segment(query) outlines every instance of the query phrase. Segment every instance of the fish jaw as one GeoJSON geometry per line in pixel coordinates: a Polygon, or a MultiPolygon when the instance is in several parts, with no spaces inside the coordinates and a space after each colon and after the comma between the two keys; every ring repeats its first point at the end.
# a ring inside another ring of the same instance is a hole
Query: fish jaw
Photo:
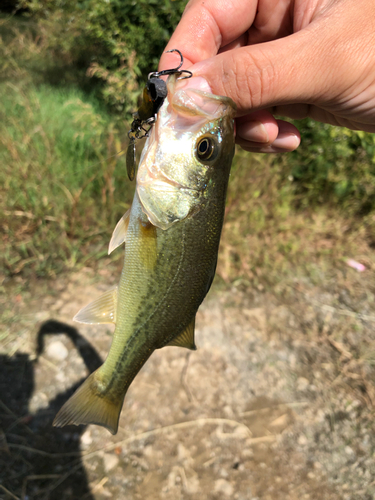
{"type": "Polygon", "coordinates": [[[208,188],[216,166],[228,147],[234,147],[233,119],[236,105],[228,98],[220,97],[198,89],[186,88],[186,83],[177,80],[174,74],[168,81],[168,97],[161,109],[154,127],[142,153],[137,176],[137,192],[145,213],[152,224],[164,230],[177,222],[195,214],[202,208],[210,195],[208,188]],[[197,146],[201,138],[206,136],[211,137],[217,149],[217,153],[212,161],[201,162],[197,155],[197,146]]]}

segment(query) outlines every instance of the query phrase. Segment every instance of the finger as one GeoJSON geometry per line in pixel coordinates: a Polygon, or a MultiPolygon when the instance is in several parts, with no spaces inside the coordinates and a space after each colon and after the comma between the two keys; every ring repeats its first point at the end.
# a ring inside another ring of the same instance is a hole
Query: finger
{"type": "Polygon", "coordinates": [[[364,51],[373,35],[369,30],[366,20],[375,10],[373,6],[369,7],[363,0],[358,0],[362,8],[357,10],[357,6],[349,2],[335,2],[326,13],[302,30],[289,36],[260,44],[237,48],[200,62],[190,68],[194,75],[205,77],[215,94],[230,96],[238,106],[238,117],[258,109],[276,106],[285,106],[296,103],[313,104],[317,107],[329,109],[332,103],[343,104],[349,99],[353,88],[372,84],[373,75],[367,75],[363,68],[363,59],[372,57],[372,51],[364,51]],[[338,43],[342,38],[342,32],[348,33],[344,43],[338,43]],[[357,29],[353,34],[353,23],[357,29]],[[362,25],[367,27],[361,31],[362,25]]]}
{"type": "Polygon", "coordinates": [[[258,111],[245,116],[241,117],[236,120],[236,138],[244,141],[253,143],[253,142],[265,144],[272,143],[277,137],[279,129],[276,119],[269,112],[262,110],[264,111],[258,111]]]}
{"type": "Polygon", "coordinates": [[[307,102],[314,92],[316,77],[318,72],[317,63],[313,61],[315,51],[311,49],[311,42],[304,33],[300,32],[283,39],[252,46],[241,47],[200,62],[189,68],[194,75],[206,78],[214,94],[230,96],[237,105],[237,115],[241,116],[258,109],[297,102],[307,102]]]}
{"type": "MultiPolygon", "coordinates": [[[[354,130],[361,130],[373,133],[375,132],[374,113],[366,115],[362,112],[361,116],[362,120],[358,121],[355,114],[351,117],[340,116],[337,112],[335,113],[331,112],[324,108],[306,104],[307,103],[297,103],[289,105],[275,106],[267,110],[272,114],[283,116],[297,120],[300,120],[308,117],[312,118],[316,121],[325,123],[336,126],[345,127],[354,130]]],[[[372,111],[374,108],[369,98],[367,101],[368,108],[372,111]]]]}
{"type": "MultiPolygon", "coordinates": [[[[187,5],[181,20],[165,50],[176,48],[182,52],[186,63],[185,68],[192,64],[216,55],[220,49],[231,44],[239,38],[243,37],[244,41],[240,45],[259,43],[288,35],[293,32],[292,16],[290,12],[294,5],[293,0],[204,0],[191,0],[187,5]]],[[[168,55],[163,55],[159,66],[160,70],[170,68],[172,61],[168,55]]]]}
{"type": "Polygon", "coordinates": [[[272,153],[289,152],[294,150],[299,146],[301,138],[297,129],[291,124],[281,120],[277,120],[278,132],[277,136],[275,140],[266,144],[258,142],[249,141],[240,136],[236,136],[236,143],[240,145],[245,150],[250,152],[267,153],[272,153]]]}
{"type": "MultiPolygon", "coordinates": [[[[258,0],[204,0],[192,0],[188,4],[180,21],[165,50],[177,49],[182,52],[184,59],[184,69],[195,63],[216,55],[221,47],[227,45],[242,35],[253,23],[257,10],[258,0]]],[[[175,55],[163,53],[159,66],[159,70],[171,68],[176,61],[175,55]]]]}
{"type": "MultiPolygon", "coordinates": [[[[237,105],[237,117],[259,109],[295,103],[306,103],[325,104],[339,88],[338,75],[340,70],[333,50],[324,48],[324,34],[319,35],[312,35],[308,30],[304,30],[282,39],[251,46],[241,47],[198,63],[190,68],[194,75],[206,78],[214,94],[230,96],[237,105]]],[[[326,41],[327,45],[336,44],[328,35],[326,41]]]]}
{"type": "Polygon", "coordinates": [[[239,37],[234,40],[223,47],[219,49],[218,53],[222,53],[231,50],[241,47],[242,47],[248,44],[248,33],[246,32],[239,37]]]}
{"type": "Polygon", "coordinates": [[[262,0],[259,4],[258,11],[254,22],[249,31],[248,44],[263,43],[263,42],[281,38],[290,34],[293,33],[293,17],[289,12],[293,7],[294,2],[291,2],[287,0],[282,1],[268,0],[262,0]]]}

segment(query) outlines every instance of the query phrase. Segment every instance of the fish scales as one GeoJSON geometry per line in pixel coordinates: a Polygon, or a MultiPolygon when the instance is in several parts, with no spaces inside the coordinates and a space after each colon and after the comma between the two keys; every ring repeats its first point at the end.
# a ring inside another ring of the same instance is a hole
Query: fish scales
{"type": "MultiPolygon", "coordinates": [[[[94,306],[84,308],[77,316],[78,321],[94,323],[96,309],[106,317],[114,317],[116,326],[110,351],[103,365],[87,379],[60,411],[55,420],[55,425],[96,423],[105,427],[113,433],[117,432],[119,416],[127,389],[141,368],[154,351],[169,344],[195,349],[194,334],[195,315],[213,280],[224,214],[226,193],[234,145],[233,120],[235,107],[230,99],[185,86],[173,76],[168,79],[168,99],[161,109],[156,123],[143,151],[137,176],[137,187],[130,212],[121,219],[113,235],[117,245],[126,239],[124,264],[118,288],[113,294],[114,300],[113,311],[103,313],[96,300],[94,306]]],[[[108,294],[105,303],[108,309],[108,294]]]]}

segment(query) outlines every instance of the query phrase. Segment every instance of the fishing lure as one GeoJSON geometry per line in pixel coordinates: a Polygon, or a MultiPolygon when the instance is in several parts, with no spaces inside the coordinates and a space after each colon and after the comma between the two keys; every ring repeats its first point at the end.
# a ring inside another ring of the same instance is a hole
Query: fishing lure
{"type": "Polygon", "coordinates": [[[156,115],[166,99],[168,93],[166,82],[160,77],[175,74],[183,75],[180,79],[192,78],[192,72],[180,69],[183,64],[183,57],[181,53],[178,49],[173,49],[166,52],[177,52],[180,56],[181,60],[179,65],[175,68],[150,73],[143,92],[141,104],[138,109],[133,115],[133,121],[128,135],[130,142],[127,150],[126,159],[127,172],[130,182],[134,179],[135,175],[136,161],[136,152],[135,143],[137,139],[141,139],[148,136],[153,124],[155,123],[156,115]]]}

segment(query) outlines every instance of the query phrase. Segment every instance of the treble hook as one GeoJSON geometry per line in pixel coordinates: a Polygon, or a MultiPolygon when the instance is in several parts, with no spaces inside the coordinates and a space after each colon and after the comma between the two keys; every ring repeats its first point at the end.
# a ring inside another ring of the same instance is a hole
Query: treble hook
{"type": "Polygon", "coordinates": [[[168,51],[165,52],[168,53],[177,52],[180,56],[181,60],[179,65],[176,68],[164,70],[157,72],[153,72],[148,75],[148,79],[155,78],[159,78],[162,76],[164,76],[178,73],[188,75],[178,79],[187,79],[192,77],[193,75],[191,71],[187,70],[180,70],[180,69],[183,64],[183,56],[181,52],[177,49],[172,49],[168,51]]]}

